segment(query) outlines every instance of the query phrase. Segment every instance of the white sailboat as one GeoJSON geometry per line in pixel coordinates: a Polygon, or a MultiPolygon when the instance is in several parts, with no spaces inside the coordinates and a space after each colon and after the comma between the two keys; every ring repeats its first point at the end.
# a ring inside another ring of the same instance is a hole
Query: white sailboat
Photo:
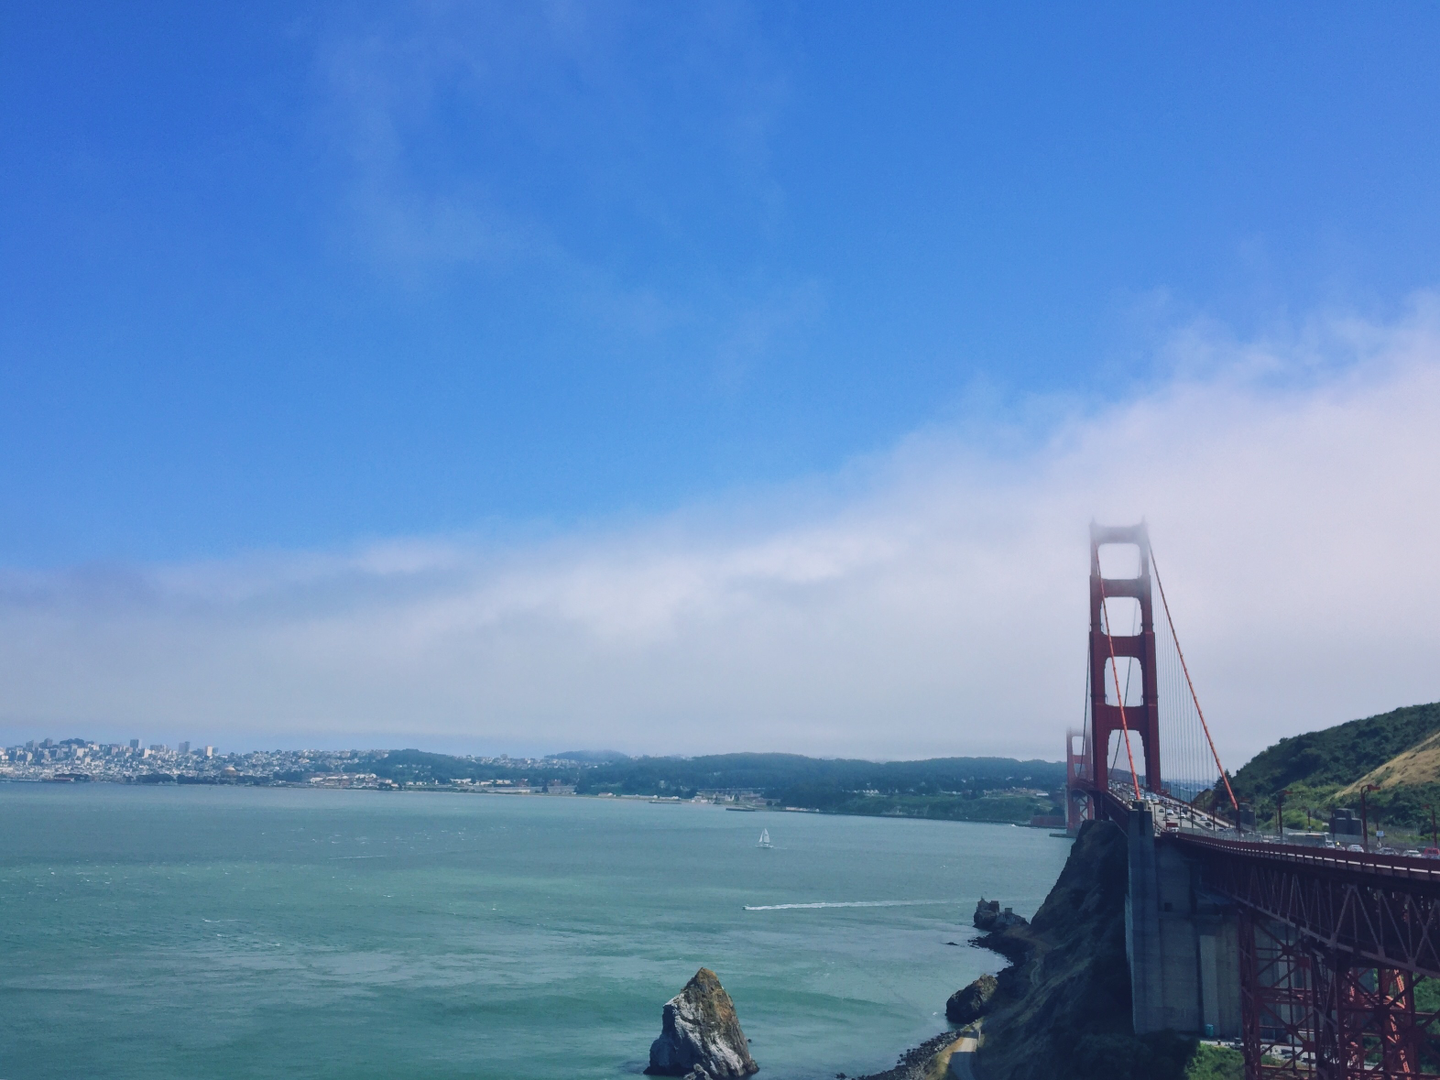
{"type": "Polygon", "coordinates": [[[757,846],[766,849],[770,849],[772,846],[768,831],[768,829],[762,829],[762,831],[757,846]]]}

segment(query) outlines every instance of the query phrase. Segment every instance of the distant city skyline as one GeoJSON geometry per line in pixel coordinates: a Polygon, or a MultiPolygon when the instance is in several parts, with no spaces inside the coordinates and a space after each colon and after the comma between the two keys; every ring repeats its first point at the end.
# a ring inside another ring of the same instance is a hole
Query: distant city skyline
{"type": "Polygon", "coordinates": [[[971,753],[1055,758],[1084,698],[1086,524],[1148,519],[1191,665],[1228,764],[1285,735],[1436,698],[1440,426],[1439,10],[1427,5],[1159,8],[1136,5],[874,8],[776,4],[188,5],[167,1],[142,13],[63,4],[13,8],[0,43],[4,218],[0,240],[0,743],[72,731],[251,747],[414,746],[521,755],[610,746],[633,754],[773,750],[885,759],[971,753]]]}

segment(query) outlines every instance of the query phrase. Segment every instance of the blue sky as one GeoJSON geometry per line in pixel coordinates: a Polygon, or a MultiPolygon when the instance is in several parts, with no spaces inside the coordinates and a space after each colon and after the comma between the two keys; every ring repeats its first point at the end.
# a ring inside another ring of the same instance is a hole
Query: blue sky
{"type": "Polygon", "coordinates": [[[697,495],[832,469],[922,427],[1042,392],[1116,399],[1157,376],[1150,351],[1158,335],[1202,315],[1247,332],[1327,304],[1383,315],[1436,277],[1440,13],[1428,5],[980,6],[944,5],[192,5],[9,5],[4,17],[0,255],[1,556],[15,564],[208,556],[440,530],[550,525],[673,506],[697,495]]]}
{"type": "MultiPolygon", "coordinates": [[[[1097,425],[1176,401],[1181,383],[1270,403],[1255,424],[1319,408],[1336,386],[1394,387],[1396,364],[1424,383],[1430,290],[1440,284],[1439,10],[1430,5],[489,4],[10,5],[0,15],[0,438],[0,555],[12,614],[53,595],[59,613],[156,590],[205,566],[225,580],[262,562],[290,582],[296,566],[402,549],[556,565],[557,551],[656,551],[656,536],[737,537],[837,522],[892,497],[919,458],[928,477],[969,469],[1011,506],[1097,425]],[[1219,375],[1264,354],[1240,390],[1219,375]]],[[[599,692],[580,660],[544,675],[585,689],[549,710],[523,694],[481,724],[474,699],[427,727],[395,705],[348,730],[313,671],[270,676],[298,689],[226,717],[227,730],[432,735],[545,744],[573,733],[545,723],[599,692]]],[[[242,680],[243,664],[177,702],[97,676],[89,697],[61,706],[42,678],[0,710],[16,730],[201,715],[242,680]]],[[[631,728],[618,698],[606,720],[629,749],[668,729],[673,750],[705,742],[684,725],[750,705],[718,704],[705,666],[631,728]]],[[[761,727],[753,740],[887,752],[856,715],[835,726],[761,727]]],[[[106,667],[81,644],[96,622],[78,614],[39,658],[59,672],[106,667]]],[[[1163,498],[1112,499],[1099,488],[1069,527],[1106,508],[1136,517],[1163,498]]],[[[285,610],[341,618],[303,588],[273,602],[285,610]]],[[[938,689],[928,736],[888,751],[941,749],[938,689]]],[[[225,607],[222,638],[254,613],[225,607]]],[[[165,649],[155,646],[154,686],[165,685],[165,649]]],[[[961,648],[975,628],[954,628],[945,647],[961,648]]]]}

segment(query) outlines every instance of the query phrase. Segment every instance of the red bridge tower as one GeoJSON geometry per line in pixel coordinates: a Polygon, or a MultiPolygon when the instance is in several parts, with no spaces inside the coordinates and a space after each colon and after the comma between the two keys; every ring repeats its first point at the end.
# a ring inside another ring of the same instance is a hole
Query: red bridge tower
{"type": "Polygon", "coordinates": [[[1089,774],[1096,786],[1103,790],[1109,783],[1108,760],[1112,733],[1120,733],[1126,774],[1143,772],[1143,786],[1156,794],[1161,791],[1158,689],[1155,640],[1151,593],[1150,550],[1146,523],[1130,526],[1103,526],[1091,523],[1090,623],[1090,689],[1089,774]],[[1134,545],[1138,550],[1139,575],[1133,578],[1103,578],[1100,563],[1100,547],[1107,545],[1134,545]],[[1132,597],[1139,603],[1139,634],[1114,634],[1120,627],[1102,616],[1107,601],[1132,597]],[[1139,662],[1141,681],[1141,704],[1128,706],[1123,698],[1128,680],[1119,672],[1118,660],[1128,657],[1139,662]],[[1137,750],[1132,744],[1137,735],[1143,745],[1137,750]],[[1131,745],[1124,746],[1127,729],[1131,745]]]}

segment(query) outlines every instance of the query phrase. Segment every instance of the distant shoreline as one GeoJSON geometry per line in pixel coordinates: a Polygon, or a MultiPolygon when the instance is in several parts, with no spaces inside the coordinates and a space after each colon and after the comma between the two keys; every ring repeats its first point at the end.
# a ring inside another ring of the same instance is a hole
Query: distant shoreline
{"type": "Polygon", "coordinates": [[[698,807],[733,812],[883,818],[890,820],[927,821],[1033,829],[1051,831],[1054,827],[1032,825],[1028,822],[998,820],[936,817],[899,813],[866,813],[858,811],[787,806],[736,806],[709,800],[665,798],[627,793],[554,792],[456,788],[440,785],[420,785],[405,787],[326,786],[292,781],[257,782],[235,781],[142,781],[95,778],[12,777],[0,775],[0,784],[43,785],[86,787],[93,785],[140,789],[163,788],[231,788],[235,789],[383,793],[390,795],[474,795],[516,798],[574,799],[698,807]]]}
{"type": "Polygon", "coordinates": [[[234,785],[300,788],[443,791],[452,793],[577,795],[666,803],[700,802],[747,810],[975,821],[1027,825],[1055,825],[1063,805],[1063,765],[1053,762],[1004,758],[946,758],[892,762],[815,758],[792,754],[747,753],[686,757],[629,757],[620,753],[576,751],[548,758],[461,757],[418,750],[274,751],[222,754],[204,747],[101,743],[75,738],[0,748],[0,780],[137,785],[234,785]]]}

